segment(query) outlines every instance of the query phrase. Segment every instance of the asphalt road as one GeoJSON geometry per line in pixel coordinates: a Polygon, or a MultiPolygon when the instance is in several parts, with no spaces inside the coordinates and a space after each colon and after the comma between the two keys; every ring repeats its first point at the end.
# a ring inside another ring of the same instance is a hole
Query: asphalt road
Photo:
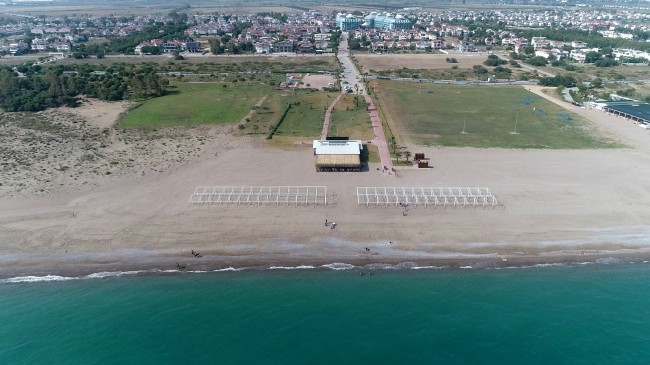
{"type": "Polygon", "coordinates": [[[350,86],[353,92],[361,95],[365,95],[367,94],[363,83],[361,74],[352,61],[350,57],[349,49],[347,40],[349,35],[346,31],[341,36],[341,41],[339,45],[338,58],[342,67],[342,73],[340,76],[341,85],[341,90],[344,90],[346,86],[350,86]]]}

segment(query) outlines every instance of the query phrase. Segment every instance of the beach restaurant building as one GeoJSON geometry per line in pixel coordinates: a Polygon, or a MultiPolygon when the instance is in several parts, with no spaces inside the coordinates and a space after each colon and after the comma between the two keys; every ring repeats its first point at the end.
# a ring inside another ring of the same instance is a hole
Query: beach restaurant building
{"type": "Polygon", "coordinates": [[[327,171],[334,172],[357,172],[361,171],[361,152],[363,149],[362,141],[358,140],[313,140],[313,147],[316,167],[316,171],[323,172],[327,171]]]}

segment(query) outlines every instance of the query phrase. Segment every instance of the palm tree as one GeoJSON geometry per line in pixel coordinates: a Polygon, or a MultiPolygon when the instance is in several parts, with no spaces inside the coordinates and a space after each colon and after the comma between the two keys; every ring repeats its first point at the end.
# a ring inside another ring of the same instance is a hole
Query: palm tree
{"type": "Polygon", "coordinates": [[[395,155],[396,157],[398,163],[400,158],[400,156],[401,158],[403,153],[401,151],[397,151],[396,153],[395,151],[395,155]]]}
{"type": "Polygon", "coordinates": [[[411,156],[412,155],[410,151],[409,152],[408,150],[404,152],[404,157],[407,159],[405,160],[409,160],[411,156]]]}

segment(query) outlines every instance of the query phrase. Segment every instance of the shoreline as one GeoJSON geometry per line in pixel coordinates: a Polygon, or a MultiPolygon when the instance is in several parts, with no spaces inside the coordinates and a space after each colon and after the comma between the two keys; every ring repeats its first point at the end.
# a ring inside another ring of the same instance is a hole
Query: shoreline
{"type": "Polygon", "coordinates": [[[452,253],[432,254],[431,257],[403,256],[384,256],[372,254],[352,256],[332,255],[319,257],[313,256],[270,255],[222,256],[205,254],[199,258],[192,257],[191,253],[186,252],[170,253],[150,252],[145,256],[142,251],[136,256],[141,258],[136,260],[130,251],[119,254],[48,254],[28,259],[19,255],[0,255],[2,266],[0,273],[0,283],[53,281],[102,278],[138,275],[160,275],[190,273],[290,270],[351,270],[364,271],[430,269],[435,270],[460,270],[509,269],[539,267],[574,266],[582,265],[637,264],[650,262],[650,248],[637,247],[615,250],[580,251],[570,250],[547,252],[537,255],[511,255],[452,253]]]}

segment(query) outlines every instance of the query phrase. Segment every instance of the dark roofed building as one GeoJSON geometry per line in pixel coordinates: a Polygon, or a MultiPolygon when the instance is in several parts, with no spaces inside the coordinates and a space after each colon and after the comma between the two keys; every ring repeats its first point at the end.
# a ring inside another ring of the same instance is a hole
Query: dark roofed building
{"type": "Polygon", "coordinates": [[[627,118],[639,123],[647,125],[650,124],[650,104],[645,102],[631,101],[622,101],[618,102],[609,102],[603,103],[602,109],[607,112],[627,118]]]}

